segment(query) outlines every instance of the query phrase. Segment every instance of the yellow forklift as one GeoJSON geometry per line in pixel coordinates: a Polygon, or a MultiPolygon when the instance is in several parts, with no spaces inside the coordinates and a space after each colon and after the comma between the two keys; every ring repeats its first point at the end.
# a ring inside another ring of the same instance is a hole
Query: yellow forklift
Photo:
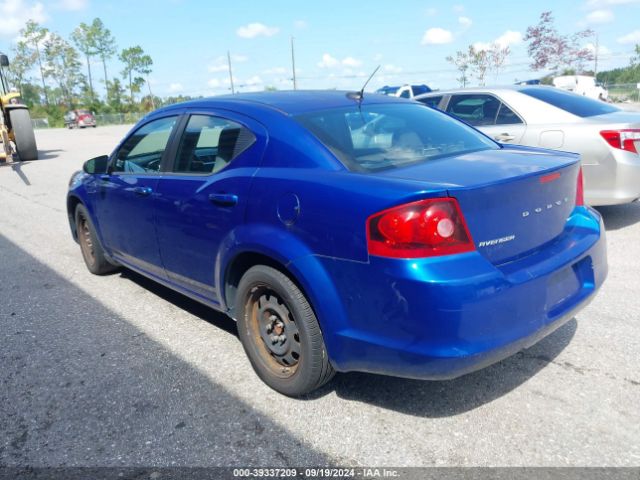
{"type": "Polygon", "coordinates": [[[8,57],[0,52],[0,131],[2,146],[0,153],[0,161],[11,162],[15,160],[25,161],[38,159],[38,152],[33,128],[28,107],[22,103],[19,92],[10,92],[4,69],[9,66],[8,57]]]}

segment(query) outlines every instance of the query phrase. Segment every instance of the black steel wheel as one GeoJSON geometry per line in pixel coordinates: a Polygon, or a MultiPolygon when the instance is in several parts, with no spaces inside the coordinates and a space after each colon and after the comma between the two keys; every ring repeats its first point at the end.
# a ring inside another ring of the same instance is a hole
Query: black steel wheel
{"type": "Polygon", "coordinates": [[[237,290],[238,324],[239,336],[254,369],[261,379],[272,388],[286,395],[298,396],[316,389],[331,379],[335,373],[329,361],[319,325],[312,308],[305,296],[290,278],[274,268],[262,265],[257,265],[248,270],[242,278],[237,290]]]}
{"type": "Polygon", "coordinates": [[[83,258],[89,271],[97,275],[103,275],[112,272],[118,268],[107,260],[103,249],[96,234],[95,229],[92,223],[88,212],[82,203],[77,205],[75,215],[75,223],[78,242],[80,246],[83,258]]]}

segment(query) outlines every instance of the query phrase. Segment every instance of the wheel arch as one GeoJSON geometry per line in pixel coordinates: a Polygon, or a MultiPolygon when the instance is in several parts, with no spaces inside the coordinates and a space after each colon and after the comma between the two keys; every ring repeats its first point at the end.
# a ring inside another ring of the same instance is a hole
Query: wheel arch
{"type": "Polygon", "coordinates": [[[78,239],[77,234],[77,229],[75,217],[75,212],[78,204],[84,204],[78,196],[74,195],[68,195],[67,200],[67,212],[69,223],[71,230],[73,238],[77,243],[78,239]]]}
{"type": "MultiPolygon", "coordinates": [[[[226,308],[230,316],[234,317],[236,311],[235,298],[240,279],[252,266],[261,264],[271,266],[291,279],[306,297],[317,317],[330,359],[334,357],[332,352],[336,345],[335,334],[347,326],[347,319],[342,299],[328,273],[318,257],[314,255],[296,238],[292,237],[286,241],[277,242],[281,249],[256,244],[240,246],[236,244],[236,248],[229,252],[219,271],[218,281],[220,301],[226,308]]],[[[280,234],[280,240],[284,240],[280,234]]]]}

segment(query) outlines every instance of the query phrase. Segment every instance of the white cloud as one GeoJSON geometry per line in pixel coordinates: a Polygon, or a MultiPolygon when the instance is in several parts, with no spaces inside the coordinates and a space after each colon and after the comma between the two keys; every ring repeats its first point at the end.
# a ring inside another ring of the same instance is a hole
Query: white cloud
{"type": "Polygon", "coordinates": [[[437,9],[432,7],[431,8],[427,8],[425,11],[425,14],[430,17],[437,15],[437,9]]]}
{"type": "Polygon", "coordinates": [[[362,65],[362,61],[349,56],[345,58],[341,62],[344,66],[349,67],[358,67],[362,65]]]}
{"type": "Polygon", "coordinates": [[[634,30],[626,35],[622,36],[617,39],[617,42],[623,44],[640,43],[640,30],[634,30]]]}
{"type": "MultiPolygon", "coordinates": [[[[223,79],[215,78],[210,79],[207,83],[209,87],[215,90],[220,90],[224,91],[226,90],[230,90],[230,81],[228,77],[224,77],[223,79]]],[[[234,76],[234,84],[238,83],[234,76]]]]}
{"type": "Polygon", "coordinates": [[[169,86],[168,91],[171,93],[176,93],[184,91],[184,88],[182,84],[180,83],[171,83],[169,86]]]}
{"type": "Polygon", "coordinates": [[[251,77],[244,82],[245,85],[253,86],[254,85],[259,85],[263,83],[262,78],[256,75],[251,77]]]}
{"type": "Polygon", "coordinates": [[[294,27],[299,30],[305,29],[308,27],[308,23],[304,20],[296,20],[294,23],[294,27]]]}
{"type": "Polygon", "coordinates": [[[379,53],[378,53],[373,56],[373,60],[376,62],[378,62],[383,59],[383,55],[379,53]]]}
{"type": "Polygon", "coordinates": [[[321,68],[331,68],[336,67],[339,63],[339,61],[334,57],[327,53],[323,54],[322,59],[317,65],[321,68]]]}
{"type": "Polygon", "coordinates": [[[239,37],[252,39],[258,36],[264,36],[269,37],[274,35],[279,32],[279,28],[275,27],[270,27],[265,25],[261,23],[255,22],[257,23],[251,23],[245,26],[239,27],[236,32],[239,37]]]}
{"type": "Polygon", "coordinates": [[[640,3],[640,0],[589,0],[587,3],[587,8],[598,8],[610,6],[623,5],[631,4],[640,3]]]}
{"type": "Polygon", "coordinates": [[[26,2],[22,0],[5,0],[0,3],[0,18],[2,22],[2,27],[0,30],[0,36],[7,38],[15,37],[21,29],[25,26],[26,22],[30,19],[38,23],[43,23],[47,18],[43,4],[39,2],[26,2]]]}
{"type": "Polygon", "coordinates": [[[438,27],[434,27],[426,30],[423,36],[421,43],[422,45],[435,44],[445,44],[453,42],[453,36],[451,32],[442,28],[438,27]]]}
{"type": "Polygon", "coordinates": [[[267,69],[262,72],[267,75],[279,75],[286,74],[287,70],[283,67],[275,67],[267,69]]]}
{"type": "Polygon", "coordinates": [[[508,30],[500,36],[491,42],[474,42],[473,47],[478,51],[486,51],[492,49],[496,45],[500,48],[505,48],[509,46],[517,44],[522,42],[522,36],[520,32],[508,30]]]}
{"type": "MultiPolygon", "coordinates": [[[[611,54],[612,52],[610,49],[605,46],[599,44],[598,48],[598,52],[599,56],[606,56],[611,54]]],[[[593,43],[589,43],[585,45],[586,49],[595,54],[596,49],[594,44],[593,43]]]]}
{"type": "Polygon", "coordinates": [[[502,48],[513,45],[518,44],[522,42],[522,35],[520,32],[508,30],[496,39],[493,42],[502,48]]]}
{"type": "Polygon", "coordinates": [[[463,27],[465,28],[469,28],[472,24],[473,23],[471,19],[468,17],[464,16],[460,16],[458,19],[458,23],[463,27]]]}
{"type": "Polygon", "coordinates": [[[400,73],[403,71],[402,67],[397,66],[392,64],[385,64],[382,68],[384,72],[391,73],[396,73],[394,74],[400,73]]]}
{"type": "Polygon", "coordinates": [[[585,18],[584,23],[589,24],[599,24],[608,23],[614,20],[614,16],[613,11],[609,10],[599,9],[601,10],[596,10],[589,13],[585,18]]]}
{"type": "MultiPolygon", "coordinates": [[[[228,64],[228,60],[227,56],[219,56],[214,60],[212,64],[207,67],[207,70],[212,73],[225,72],[229,70],[228,64]]],[[[231,56],[231,63],[242,63],[247,62],[249,58],[244,55],[235,54],[231,56]]]]}
{"type": "Polygon", "coordinates": [[[216,73],[226,71],[228,71],[228,65],[226,64],[215,64],[217,65],[212,65],[208,67],[208,71],[212,73],[216,73]]]}
{"type": "Polygon", "coordinates": [[[238,88],[244,91],[259,91],[264,89],[264,83],[260,76],[255,75],[247,79],[243,82],[238,82],[238,88]]]}
{"type": "Polygon", "coordinates": [[[465,11],[465,7],[464,6],[460,4],[457,4],[452,7],[454,12],[459,14],[464,12],[465,11]]]}
{"type": "Polygon", "coordinates": [[[57,7],[63,10],[74,11],[84,10],[88,5],[88,0],[61,0],[57,5],[57,7]]]}

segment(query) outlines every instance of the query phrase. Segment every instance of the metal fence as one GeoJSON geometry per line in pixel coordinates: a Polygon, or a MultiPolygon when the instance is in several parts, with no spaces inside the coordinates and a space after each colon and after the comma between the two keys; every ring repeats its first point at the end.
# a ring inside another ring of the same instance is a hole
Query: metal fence
{"type": "MultiPolygon", "coordinates": [[[[145,114],[143,113],[135,112],[133,113],[101,114],[95,115],[97,125],[110,125],[133,124],[140,120],[145,114]]],[[[32,122],[34,129],[42,129],[51,127],[47,118],[32,118],[32,122]]]]}
{"type": "Polygon", "coordinates": [[[31,118],[32,124],[34,129],[46,128],[50,128],[49,122],[47,118],[33,118],[32,120],[31,118]]]}
{"type": "Polygon", "coordinates": [[[640,102],[640,83],[631,83],[627,84],[610,84],[605,86],[608,90],[609,94],[609,98],[613,101],[618,102],[622,102],[631,101],[640,102]]]}

